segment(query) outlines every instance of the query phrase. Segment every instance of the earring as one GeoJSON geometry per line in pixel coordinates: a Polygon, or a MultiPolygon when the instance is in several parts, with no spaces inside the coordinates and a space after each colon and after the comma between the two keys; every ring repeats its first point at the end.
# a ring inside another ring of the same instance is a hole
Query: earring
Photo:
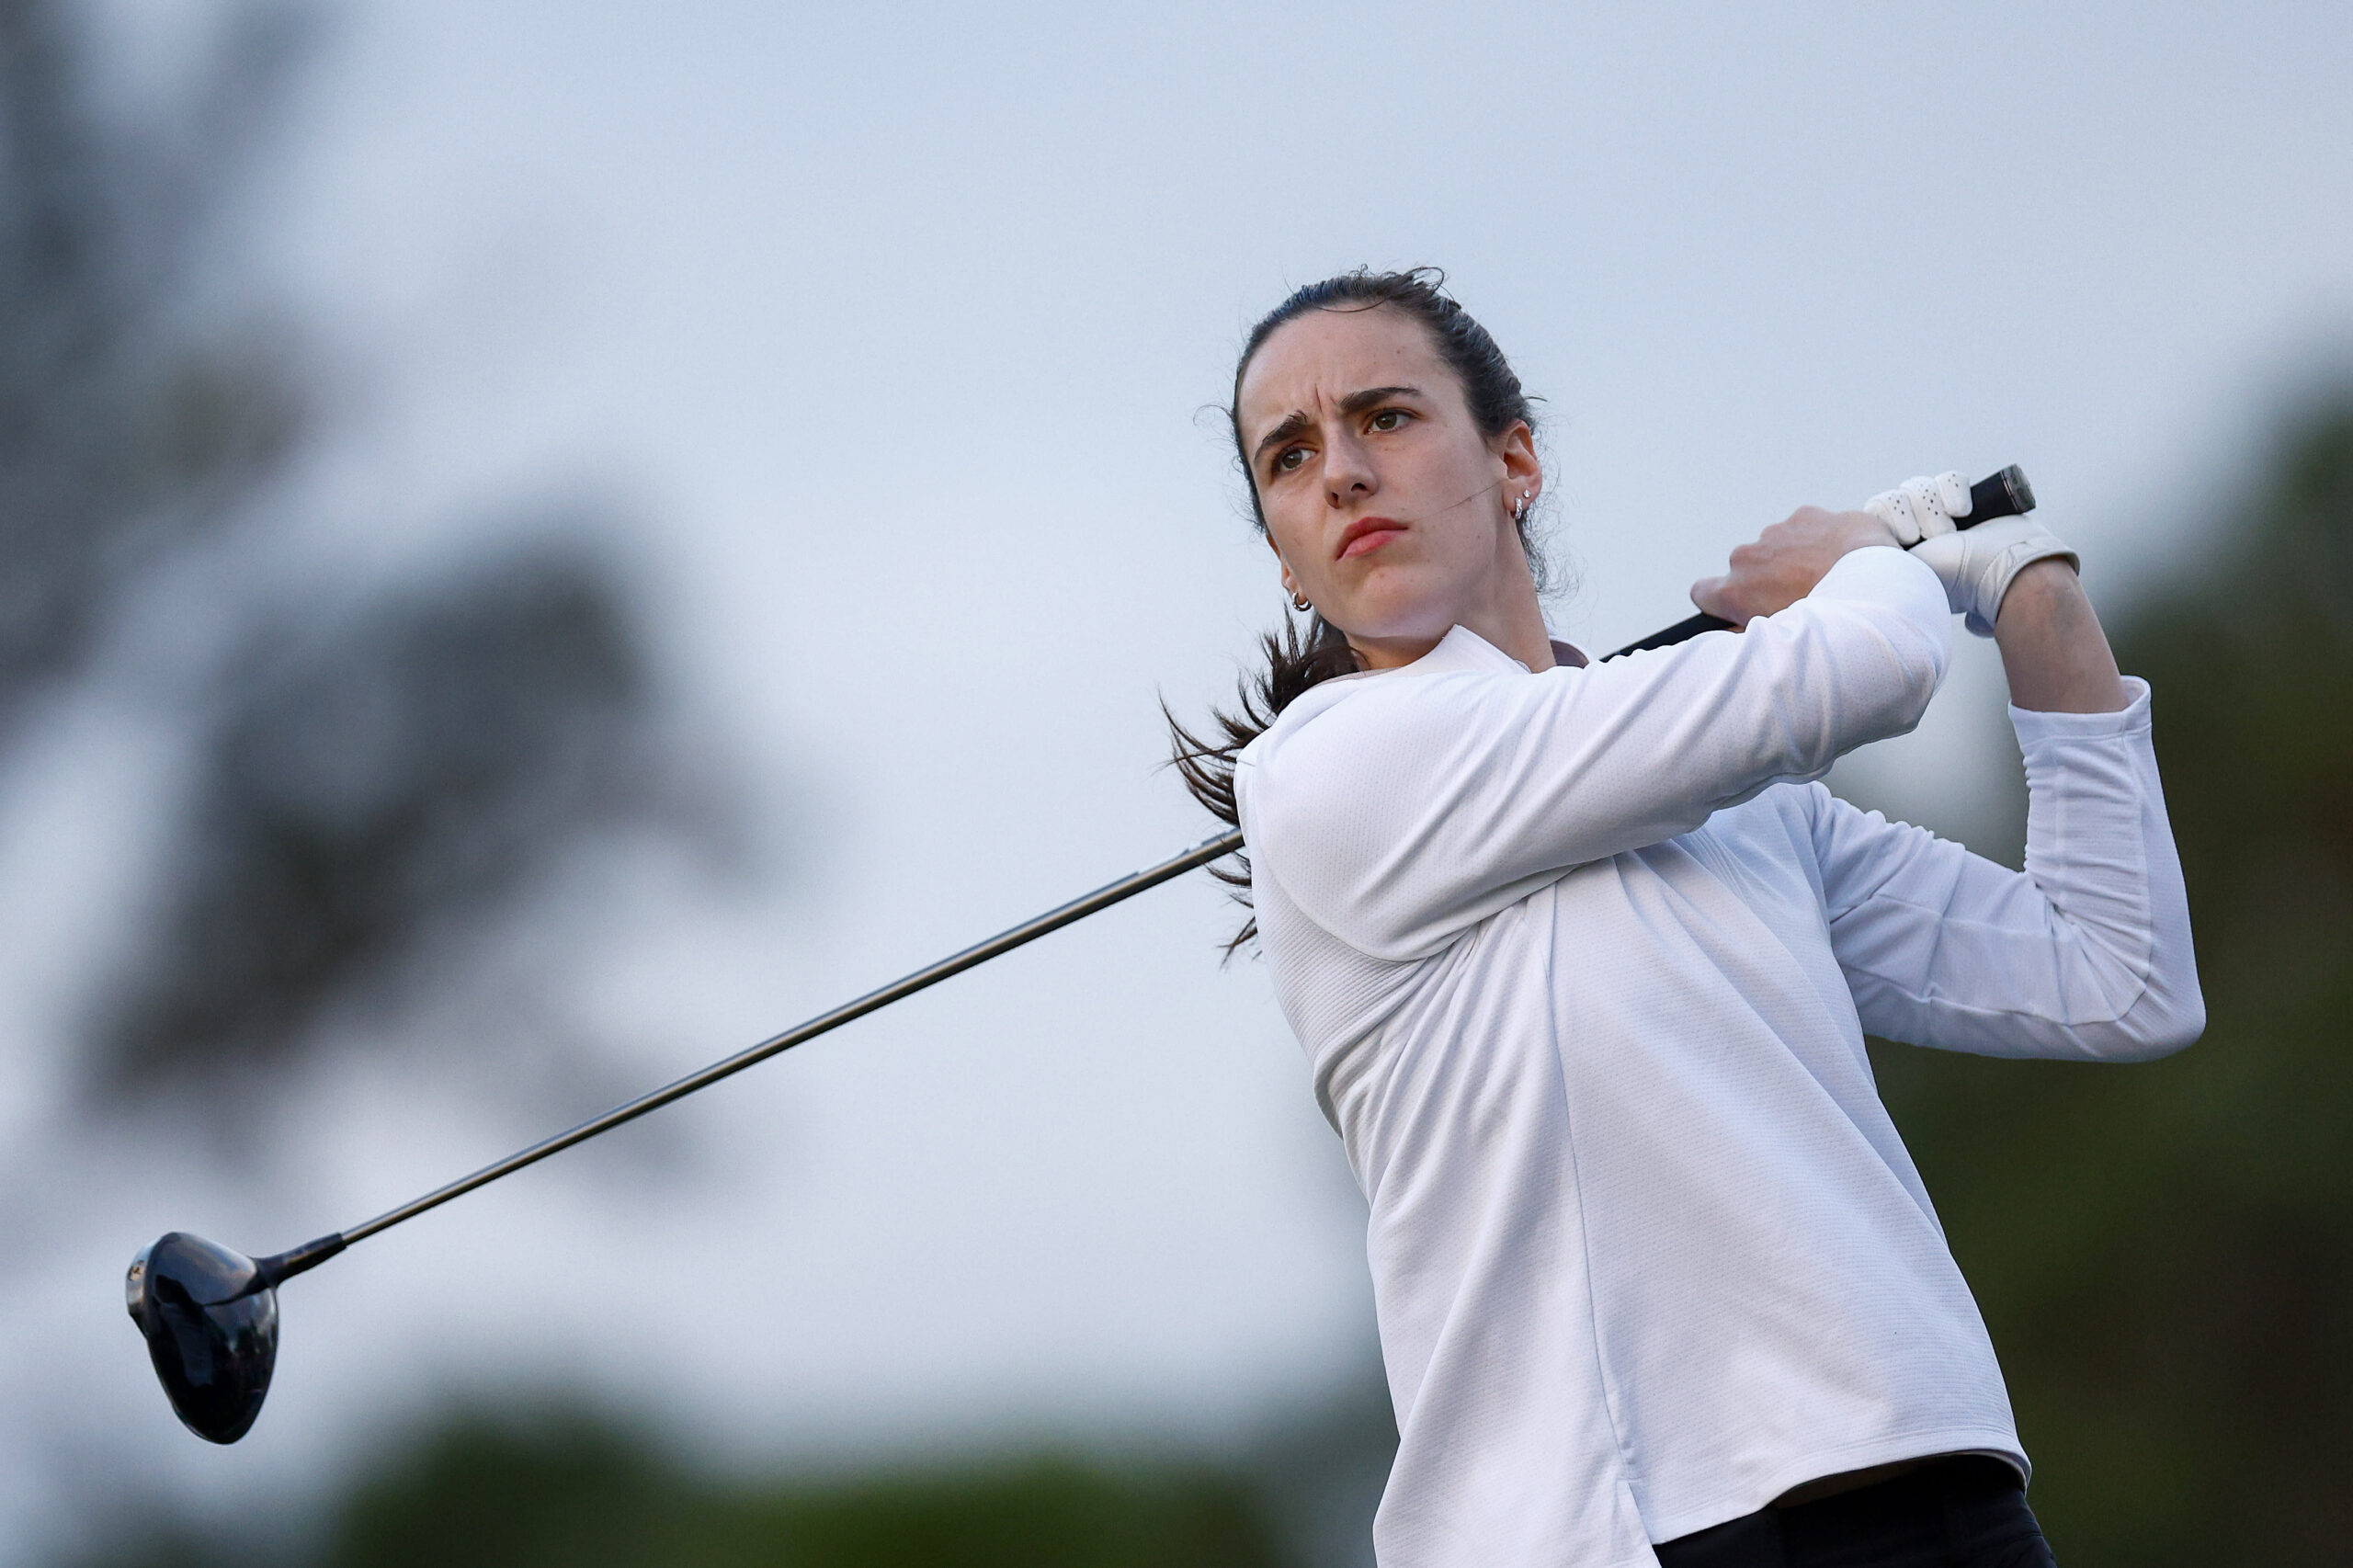
{"type": "Polygon", "coordinates": [[[1303,596],[1293,594],[1291,600],[1292,608],[1300,612],[1311,612],[1313,607],[1311,602],[1303,596]]]}
{"type": "Polygon", "coordinates": [[[1524,492],[1515,506],[1512,515],[1516,525],[1523,522],[1531,499],[1530,494],[1524,492]]]}

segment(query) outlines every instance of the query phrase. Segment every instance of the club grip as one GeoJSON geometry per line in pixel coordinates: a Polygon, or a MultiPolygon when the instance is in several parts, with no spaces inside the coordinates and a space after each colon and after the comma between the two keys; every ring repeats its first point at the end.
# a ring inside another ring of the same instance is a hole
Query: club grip
{"type": "Polygon", "coordinates": [[[2036,501],[2033,490],[2020,466],[2013,464],[1975,483],[1971,488],[1972,508],[1966,517],[1955,519],[1955,528],[1964,530],[1986,521],[2026,514],[2035,509],[2036,501]]]}
{"type": "MultiPolygon", "coordinates": [[[[2033,490],[2020,466],[2013,464],[1975,483],[1970,489],[1972,506],[1967,516],[1955,519],[1955,528],[1964,530],[1984,522],[2031,512],[2037,505],[2033,490]]],[[[1701,611],[1603,656],[1605,660],[1677,644],[1708,631],[1734,630],[1734,622],[1701,611]]]]}

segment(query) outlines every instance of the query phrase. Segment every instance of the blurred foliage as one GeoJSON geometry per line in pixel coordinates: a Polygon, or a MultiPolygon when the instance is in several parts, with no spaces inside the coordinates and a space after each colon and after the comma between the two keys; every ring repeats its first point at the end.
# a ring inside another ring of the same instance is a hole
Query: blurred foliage
{"type": "Polygon", "coordinates": [[[219,320],[196,307],[214,219],[247,166],[301,34],[290,9],[239,10],[181,102],[152,106],[135,126],[98,112],[97,46],[83,8],[49,0],[0,0],[0,718],[9,717],[31,691],[80,669],[102,643],[129,594],[178,550],[216,531],[280,465],[301,426],[301,378],[272,325],[219,320]]]}
{"type": "Polygon", "coordinates": [[[2299,421],[2240,516],[2223,520],[2222,549],[2114,625],[2120,663],[2152,684],[2160,765],[2188,889],[2210,1028],[2200,1045],[2165,1062],[2128,1067],[1989,1061],[1877,1047],[1881,1088],[1922,1167],[1999,1349],[2037,1475],[2031,1499],[2068,1568],[2341,1564],[2353,1540],[2353,394],[2299,421]]]}
{"type": "Polygon", "coordinates": [[[112,85],[96,6],[60,0],[0,0],[0,766],[31,697],[75,701],[108,653],[142,647],[128,631],[138,616],[187,614],[170,596],[202,582],[225,654],[141,672],[153,706],[188,727],[188,803],[156,863],[153,912],[106,961],[80,1078],[98,1104],[171,1096],[176,1119],[224,1131],[269,1103],[278,1070],[329,1044],[337,1010],[400,1004],[428,976],[420,958],[479,929],[606,833],[634,827],[709,837],[722,801],[673,756],[639,625],[620,575],[579,540],[604,529],[593,513],[557,511],[534,519],[535,549],[481,551],[415,583],[271,585],[264,517],[272,485],[315,422],[297,335],[273,312],[222,293],[237,259],[228,215],[272,132],[313,14],[306,5],[232,1],[213,11],[165,89],[131,102],[112,85]]]}
{"type": "Polygon", "coordinates": [[[196,790],[171,904],[111,993],[98,1069],[116,1084],[174,1084],[196,1075],[216,1089],[246,1085],[310,1039],[319,1010],[342,998],[399,990],[434,937],[498,907],[571,843],[613,824],[676,817],[694,802],[652,749],[644,715],[650,683],[634,630],[608,576],[578,552],[537,551],[476,564],[342,614],[307,614],[267,625],[230,669],[196,790]]]}
{"type": "Polygon", "coordinates": [[[728,1483],[680,1469],[651,1446],[609,1424],[576,1415],[527,1422],[460,1418],[392,1458],[339,1502],[309,1544],[288,1550],[164,1532],[80,1568],[190,1568],[235,1561],[248,1568],[1273,1568],[1291,1562],[1248,1482],[1232,1471],[1186,1464],[1118,1466],[1051,1457],[984,1468],[880,1475],[830,1483],[728,1483]]]}
{"type": "Polygon", "coordinates": [[[504,1568],[529,1562],[725,1568],[926,1563],[968,1568],[1165,1568],[1274,1564],[1272,1540],[1244,1487],[1232,1477],[1187,1470],[1128,1472],[1051,1460],[997,1471],[862,1480],[834,1487],[725,1489],[689,1480],[598,1426],[583,1425],[538,1435],[489,1426],[458,1427],[355,1494],[342,1512],[321,1562],[333,1568],[400,1568],[428,1562],[458,1568],[504,1568]]]}

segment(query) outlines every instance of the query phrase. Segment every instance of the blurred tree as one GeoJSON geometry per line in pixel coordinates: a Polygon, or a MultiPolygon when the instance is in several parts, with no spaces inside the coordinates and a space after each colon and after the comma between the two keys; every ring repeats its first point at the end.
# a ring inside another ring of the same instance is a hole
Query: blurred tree
{"type": "Polygon", "coordinates": [[[2204,1041],[2177,1059],[2135,1068],[1990,1062],[1878,1047],[1881,1085],[1927,1178],[2008,1371],[2023,1437],[2039,1467],[2032,1500],[2069,1568],[2341,1564],[2353,1540],[2353,393],[2301,421],[2212,559],[2117,620],[2120,661],[2152,682],[2161,767],[2188,886],[2210,1025],[2204,1041]]]}
{"type": "Polygon", "coordinates": [[[339,1001],[399,1002],[410,985],[437,972],[431,943],[498,910],[574,846],[608,828],[689,820],[702,801],[659,754],[648,719],[651,680],[611,576],[578,551],[542,549],[475,563],[341,615],[309,610],[262,627],[224,677],[167,908],[108,994],[108,1014],[97,1035],[101,1080],[115,1087],[202,1085],[237,1098],[313,1039],[321,1010],[339,1001]]]}
{"type": "Polygon", "coordinates": [[[0,723],[36,688],[77,672],[103,642],[131,590],[181,549],[219,530],[278,470],[302,425],[299,377],[276,328],[250,322],[228,325],[194,307],[222,197],[243,177],[301,36],[298,13],[285,8],[240,10],[181,103],[153,107],[150,120],[129,126],[100,112],[94,44],[81,8],[53,0],[0,0],[0,723]]]}
{"type": "Polygon", "coordinates": [[[1373,1568],[1371,1525],[1393,1463],[1398,1444],[1390,1386],[1377,1357],[1369,1359],[1358,1379],[1336,1388],[1326,1400],[1290,1410],[1280,1424],[1267,1430],[1243,1463],[1266,1509],[1281,1532],[1289,1559],[1302,1568],[1373,1568]]]}
{"type": "MultiPolygon", "coordinates": [[[[1182,1465],[1120,1469],[1051,1459],[960,1471],[874,1477],[833,1484],[730,1484],[685,1473],[619,1428],[582,1415],[528,1423],[457,1418],[386,1464],[346,1498],[303,1561],[325,1568],[1272,1568],[1284,1561],[1245,1477],[1182,1465]]],[[[183,1538],[107,1561],[114,1568],[209,1559],[205,1543],[183,1538]]]]}
{"type": "MultiPolygon", "coordinates": [[[[246,571],[209,574],[244,598],[222,605],[233,651],[217,668],[168,671],[158,684],[199,694],[191,803],[160,867],[156,918],[125,943],[94,1017],[85,1081],[100,1104],[170,1092],[176,1112],[225,1121],[266,1104],[275,1070],[326,1043],[320,1022],[346,1003],[397,1004],[412,994],[426,949],[515,903],[602,833],[637,826],[708,836],[720,798],[673,756],[636,618],[618,575],[579,540],[603,526],[577,511],[541,517],[537,549],[477,554],[417,584],[319,588],[272,602],[246,571]]],[[[63,696],[121,636],[129,609],[198,551],[228,562],[262,548],[256,513],[308,426],[304,368],[285,323],[222,306],[210,279],[234,245],[222,220],[272,127],[312,13],[297,4],[230,5],[170,102],[112,96],[91,7],[53,0],[0,0],[0,763],[16,718],[36,692],[63,696]]]]}
{"type": "Polygon", "coordinates": [[[942,1568],[1370,1568],[1371,1520],[1396,1443],[1385,1381],[1376,1374],[1329,1403],[1299,1410],[1253,1449],[1225,1462],[1082,1460],[1051,1455],[1009,1455],[948,1469],[884,1471],[832,1481],[725,1479],[681,1466],[628,1425],[575,1403],[510,1400],[497,1415],[456,1409],[414,1438],[389,1447],[346,1482],[309,1531],[290,1541],[282,1529],[206,1528],[170,1509],[121,1505],[98,1551],[59,1560],[85,1568],[375,1568],[387,1564],[597,1568],[846,1568],[908,1564],[942,1568]]]}

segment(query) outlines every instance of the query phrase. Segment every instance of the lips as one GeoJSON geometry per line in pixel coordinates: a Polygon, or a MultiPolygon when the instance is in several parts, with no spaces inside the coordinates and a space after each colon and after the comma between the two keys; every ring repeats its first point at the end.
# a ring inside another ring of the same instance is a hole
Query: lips
{"type": "Polygon", "coordinates": [[[1369,517],[1357,519],[1343,531],[1336,558],[1344,560],[1361,556],[1377,550],[1405,530],[1405,525],[1387,517],[1369,517]]]}

